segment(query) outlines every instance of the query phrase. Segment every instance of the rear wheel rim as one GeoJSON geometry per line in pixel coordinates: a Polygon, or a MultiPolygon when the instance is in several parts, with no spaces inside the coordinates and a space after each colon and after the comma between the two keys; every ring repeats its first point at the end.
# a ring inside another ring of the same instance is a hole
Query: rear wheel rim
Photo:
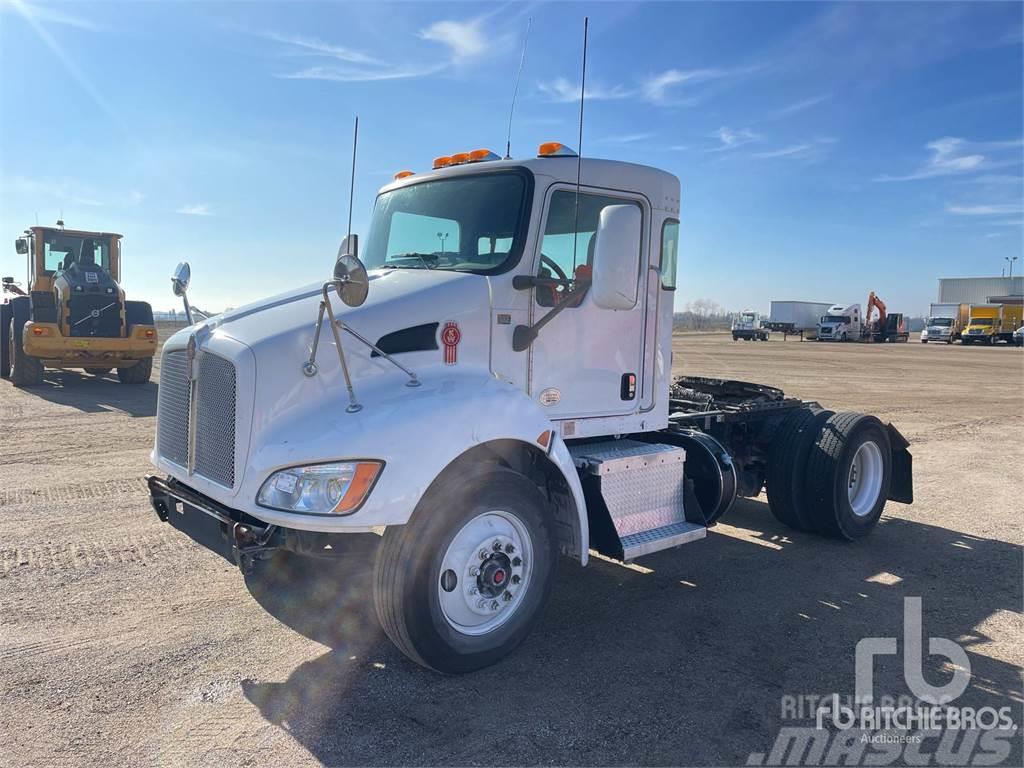
{"type": "Polygon", "coordinates": [[[452,539],[444,555],[436,581],[436,588],[442,614],[449,626],[461,634],[475,636],[487,634],[505,624],[517,613],[529,588],[533,569],[533,545],[529,530],[519,518],[506,511],[495,510],[480,514],[467,521],[452,539]]]}
{"type": "Polygon", "coordinates": [[[853,513],[860,518],[870,514],[876,505],[881,492],[884,469],[884,465],[881,450],[875,441],[866,441],[860,445],[855,453],[849,469],[847,484],[848,500],[853,513]]]}

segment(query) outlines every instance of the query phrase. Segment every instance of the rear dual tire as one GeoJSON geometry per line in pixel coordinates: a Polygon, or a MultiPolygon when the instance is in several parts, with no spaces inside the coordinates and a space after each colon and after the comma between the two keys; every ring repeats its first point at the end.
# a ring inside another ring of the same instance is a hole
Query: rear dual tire
{"type": "Polygon", "coordinates": [[[866,536],[877,524],[889,495],[891,480],[891,445],[886,427],[875,417],[853,412],[804,412],[791,415],[779,429],[773,442],[767,476],[769,503],[774,516],[789,527],[846,540],[855,540],[866,536]]]}
{"type": "Polygon", "coordinates": [[[391,641],[411,660],[445,674],[467,673],[495,663],[513,651],[531,631],[550,595],[557,564],[557,543],[550,521],[548,501],[528,478],[508,469],[496,467],[481,475],[471,474],[448,478],[426,495],[407,524],[386,529],[375,567],[374,600],[379,621],[391,641]]]}

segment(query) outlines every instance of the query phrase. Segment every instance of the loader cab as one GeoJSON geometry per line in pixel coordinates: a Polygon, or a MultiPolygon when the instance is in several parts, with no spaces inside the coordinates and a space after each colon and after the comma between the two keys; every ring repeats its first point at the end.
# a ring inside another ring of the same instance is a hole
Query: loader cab
{"type": "MultiPolygon", "coordinates": [[[[120,283],[120,248],[121,234],[69,230],[60,226],[55,228],[33,227],[25,231],[24,235],[16,240],[16,253],[27,256],[28,285],[33,292],[53,291],[57,274],[67,271],[105,275],[108,280],[116,283],[120,283]]],[[[94,282],[91,278],[82,277],[83,281],[94,282]]]]}

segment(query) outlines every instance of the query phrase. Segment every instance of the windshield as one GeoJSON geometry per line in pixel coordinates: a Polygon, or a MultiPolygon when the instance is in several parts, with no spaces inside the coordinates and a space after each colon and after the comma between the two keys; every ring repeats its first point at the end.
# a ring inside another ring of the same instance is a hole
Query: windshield
{"type": "Polygon", "coordinates": [[[969,323],[970,325],[989,326],[993,325],[993,318],[971,318],[969,323]]]}
{"type": "Polygon", "coordinates": [[[821,323],[845,323],[849,322],[848,318],[843,316],[831,315],[822,316],[821,323]]]}
{"type": "Polygon", "coordinates": [[[932,318],[929,322],[930,327],[931,326],[948,327],[952,325],[952,319],[948,318],[932,318]]]}
{"type": "Polygon", "coordinates": [[[109,238],[67,234],[60,232],[46,232],[44,236],[44,270],[48,274],[70,267],[73,262],[89,265],[94,264],[109,272],[110,262],[109,238]]]}
{"type": "Polygon", "coordinates": [[[396,189],[379,195],[375,206],[363,259],[368,269],[387,267],[396,268],[439,269],[491,273],[505,269],[517,262],[523,249],[530,180],[524,172],[496,172],[434,180],[396,189]]]}
{"type": "Polygon", "coordinates": [[[743,313],[741,317],[743,321],[748,322],[753,322],[757,316],[753,313],[743,313]]]}

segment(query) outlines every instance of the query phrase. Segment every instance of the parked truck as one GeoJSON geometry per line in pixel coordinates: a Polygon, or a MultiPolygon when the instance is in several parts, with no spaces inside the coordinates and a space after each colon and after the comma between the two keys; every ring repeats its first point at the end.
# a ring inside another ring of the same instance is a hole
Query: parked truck
{"type": "MultiPolygon", "coordinates": [[[[621,162],[579,158],[563,144],[548,143],[530,160],[502,159],[485,150],[443,156],[425,173],[402,172],[378,193],[362,254],[357,236],[345,237],[330,279],[196,323],[170,337],[163,350],[149,497],[159,518],[242,568],[273,568],[278,551],[344,558],[354,537],[370,537],[377,547],[372,601],[386,634],[413,661],[452,674],[492,664],[511,652],[536,624],[554,582],[560,552],[585,566],[591,550],[626,561],[703,538],[740,496],[756,496],[766,486],[772,515],[789,527],[846,540],[861,539],[876,527],[887,500],[912,502],[912,464],[907,442],[895,427],[858,412],[834,412],[766,385],[671,374],[673,301],[679,238],[680,181],[663,170],[621,162]],[[452,235],[439,244],[437,221],[452,235]]],[[[178,296],[188,289],[184,266],[173,281],[178,296]]]]}
{"type": "Polygon", "coordinates": [[[741,339],[746,340],[765,341],[769,341],[769,333],[768,329],[764,328],[759,313],[749,310],[745,310],[738,315],[733,319],[731,328],[733,341],[741,339]]]}
{"type": "Polygon", "coordinates": [[[861,309],[860,304],[853,304],[846,307],[839,304],[831,306],[827,313],[820,318],[817,331],[817,341],[859,341],[862,334],[861,309]]]}
{"type": "Polygon", "coordinates": [[[66,229],[62,220],[54,227],[30,227],[15,242],[16,253],[26,258],[28,278],[27,289],[21,289],[10,276],[2,279],[3,294],[0,298],[0,376],[10,379],[16,388],[42,384],[44,368],[78,368],[98,376],[114,370],[122,384],[144,384],[150,380],[152,360],[157,348],[157,333],[149,303],[127,300],[120,284],[121,256],[121,234],[66,229]]]}
{"type": "Polygon", "coordinates": [[[1015,304],[974,304],[970,305],[969,320],[961,338],[962,344],[966,345],[979,344],[992,345],[1001,340],[1014,345],[1014,331],[1022,325],[1022,306],[1015,304]]]}
{"type": "Polygon", "coordinates": [[[921,334],[921,342],[926,344],[930,341],[950,344],[959,339],[969,319],[970,305],[959,303],[931,303],[925,326],[921,334]]]}
{"type": "Polygon", "coordinates": [[[875,342],[907,342],[909,338],[909,333],[903,313],[897,313],[889,312],[885,303],[872,291],[868,296],[866,313],[864,319],[861,340],[875,342]],[[878,314],[877,319],[872,319],[872,313],[877,310],[878,314]]]}
{"type": "Polygon", "coordinates": [[[802,341],[805,336],[812,338],[816,335],[819,319],[834,305],[826,302],[788,301],[771,301],[769,319],[763,323],[768,330],[784,333],[784,339],[791,335],[799,335],[802,341]]]}

